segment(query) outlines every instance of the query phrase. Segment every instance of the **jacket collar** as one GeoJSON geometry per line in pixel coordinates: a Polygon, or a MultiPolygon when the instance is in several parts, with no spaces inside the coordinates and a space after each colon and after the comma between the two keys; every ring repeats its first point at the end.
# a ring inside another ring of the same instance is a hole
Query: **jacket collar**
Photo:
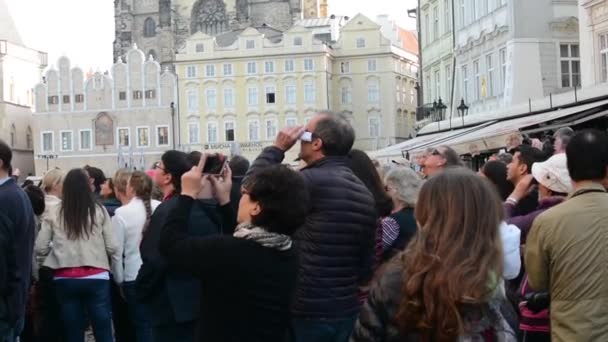
{"type": "Polygon", "coordinates": [[[1,179],[0,182],[0,187],[7,185],[6,186],[13,184],[15,184],[15,181],[13,177],[9,176],[9,177],[1,179]]]}
{"type": "Polygon", "coordinates": [[[578,189],[570,194],[568,198],[570,199],[571,198],[582,194],[588,192],[606,192],[606,190],[601,184],[597,183],[590,183],[583,186],[582,186],[578,189]]]}
{"type": "Polygon", "coordinates": [[[303,168],[302,170],[315,168],[319,168],[325,166],[341,166],[346,164],[346,157],[344,156],[327,156],[312,163],[303,168]]]}

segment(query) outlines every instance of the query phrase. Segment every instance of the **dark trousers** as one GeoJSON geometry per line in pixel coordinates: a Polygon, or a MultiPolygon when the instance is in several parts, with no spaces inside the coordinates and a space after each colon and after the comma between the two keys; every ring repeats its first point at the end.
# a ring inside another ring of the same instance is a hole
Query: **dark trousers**
{"type": "Polygon", "coordinates": [[[352,333],[357,316],[356,315],[351,317],[339,320],[307,319],[293,318],[293,328],[296,342],[347,342],[349,339],[352,333]]]}
{"type": "Polygon", "coordinates": [[[131,320],[135,327],[136,337],[136,342],[152,342],[152,329],[146,309],[142,304],[137,301],[136,296],[136,286],[134,281],[132,282],[124,282],[122,285],[123,292],[128,306],[129,313],[131,320]]]}
{"type": "Polygon", "coordinates": [[[35,293],[31,300],[35,300],[34,309],[34,321],[36,340],[42,342],[61,342],[65,340],[61,318],[61,313],[58,301],[56,296],[55,283],[53,279],[53,270],[42,266],[39,271],[39,279],[35,285],[35,293]]]}
{"type": "Polygon", "coordinates": [[[533,332],[523,331],[521,335],[522,336],[520,340],[520,341],[525,342],[551,342],[551,335],[550,333],[540,332],[533,332]]]}
{"type": "Polygon", "coordinates": [[[195,336],[196,324],[195,320],[190,322],[180,323],[173,323],[164,325],[154,326],[153,329],[153,334],[154,342],[194,342],[195,336]]]}
{"type": "Polygon", "coordinates": [[[120,292],[120,287],[116,283],[112,281],[111,284],[112,317],[116,342],[136,342],[135,326],[132,321],[129,312],[129,308],[126,300],[122,296],[120,292]]]}
{"type": "Polygon", "coordinates": [[[60,306],[62,318],[66,335],[66,342],[84,342],[84,336],[87,317],[92,325],[96,342],[113,342],[111,314],[110,285],[110,280],[88,279],[60,279],[55,281],[56,293],[60,306]]]}

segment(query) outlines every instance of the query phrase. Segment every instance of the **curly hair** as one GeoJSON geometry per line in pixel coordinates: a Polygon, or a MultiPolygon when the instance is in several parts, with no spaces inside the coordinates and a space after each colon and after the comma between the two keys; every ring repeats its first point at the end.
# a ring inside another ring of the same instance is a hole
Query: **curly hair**
{"type": "Polygon", "coordinates": [[[498,228],[503,216],[500,199],[489,183],[465,168],[447,169],[447,170],[432,178],[422,187],[415,211],[415,215],[420,227],[416,237],[406,250],[402,257],[406,273],[402,287],[402,298],[397,316],[397,322],[403,335],[414,332],[420,334],[422,341],[452,341],[465,332],[463,316],[465,308],[480,308],[487,303],[496,289],[489,286],[492,278],[502,274],[503,261],[500,237],[498,228]]]}

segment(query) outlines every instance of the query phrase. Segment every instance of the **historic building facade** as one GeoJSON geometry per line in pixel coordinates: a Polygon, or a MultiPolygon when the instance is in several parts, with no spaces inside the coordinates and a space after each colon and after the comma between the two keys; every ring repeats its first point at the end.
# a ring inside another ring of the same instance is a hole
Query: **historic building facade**
{"type": "Polygon", "coordinates": [[[110,74],[96,73],[86,80],[82,69],[72,67],[68,57],[61,57],[55,66],[46,71],[44,81],[35,87],[35,112],[33,145],[35,153],[36,174],[41,175],[49,168],[58,167],[66,170],[88,164],[101,168],[109,175],[119,168],[124,167],[141,169],[148,168],[167,150],[176,147],[177,122],[174,109],[177,102],[177,80],[174,74],[166,70],[162,73],[160,64],[149,57],[147,61],[144,52],[133,47],[126,55],[125,62],[120,58],[112,67],[110,74]]]}
{"type": "Polygon", "coordinates": [[[172,64],[176,51],[183,48],[186,38],[199,31],[211,36],[220,36],[236,31],[240,32],[248,27],[252,27],[282,31],[289,29],[295,21],[304,17],[313,17],[326,12],[327,6],[326,0],[252,0],[115,0],[115,28],[114,57],[115,61],[129,50],[132,45],[136,44],[145,52],[146,56],[151,55],[162,64],[172,64]]]}
{"type": "MultiPolygon", "coordinates": [[[[254,28],[249,28],[234,36],[233,41],[220,41],[215,37],[199,32],[188,39],[185,46],[176,57],[176,68],[179,80],[181,143],[185,149],[237,152],[251,158],[257,156],[262,148],[272,143],[279,130],[285,127],[305,124],[320,110],[330,109],[345,114],[356,129],[357,136],[356,147],[366,150],[371,150],[404,140],[413,134],[416,104],[414,87],[417,68],[417,56],[392,44],[390,40],[382,36],[381,26],[362,15],[358,15],[341,26],[338,40],[330,45],[315,37],[315,28],[296,25],[283,33],[268,35],[254,28]]],[[[288,160],[296,157],[293,151],[288,160]]]]}
{"type": "Polygon", "coordinates": [[[579,0],[580,40],[581,54],[582,86],[585,87],[608,83],[608,4],[606,1],[594,0],[579,0]]]}
{"type": "Polygon", "coordinates": [[[32,124],[32,108],[34,100],[34,94],[32,86],[40,81],[43,69],[47,66],[47,54],[25,46],[8,11],[5,1],[0,0],[0,139],[4,140],[13,150],[13,167],[20,169],[22,176],[34,174],[34,153],[33,138],[34,132],[32,124]]]}

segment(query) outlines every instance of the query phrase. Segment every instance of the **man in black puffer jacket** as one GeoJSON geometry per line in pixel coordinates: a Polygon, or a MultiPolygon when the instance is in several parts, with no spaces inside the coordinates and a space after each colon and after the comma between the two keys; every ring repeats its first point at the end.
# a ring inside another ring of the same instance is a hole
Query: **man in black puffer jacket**
{"type": "Polygon", "coordinates": [[[345,159],[353,144],[355,137],[354,130],[346,120],[330,113],[324,112],[313,118],[305,127],[286,128],[279,133],[274,146],[266,148],[251,167],[249,174],[269,165],[282,163],[285,153],[301,138],[300,158],[308,165],[301,170],[311,195],[311,207],[305,223],[293,236],[299,252],[300,265],[298,283],[293,306],[293,326],[297,342],[338,342],[347,341],[351,333],[360,308],[358,297],[359,286],[367,285],[372,273],[376,222],[377,216],[372,195],[347,166],[345,159]]]}

